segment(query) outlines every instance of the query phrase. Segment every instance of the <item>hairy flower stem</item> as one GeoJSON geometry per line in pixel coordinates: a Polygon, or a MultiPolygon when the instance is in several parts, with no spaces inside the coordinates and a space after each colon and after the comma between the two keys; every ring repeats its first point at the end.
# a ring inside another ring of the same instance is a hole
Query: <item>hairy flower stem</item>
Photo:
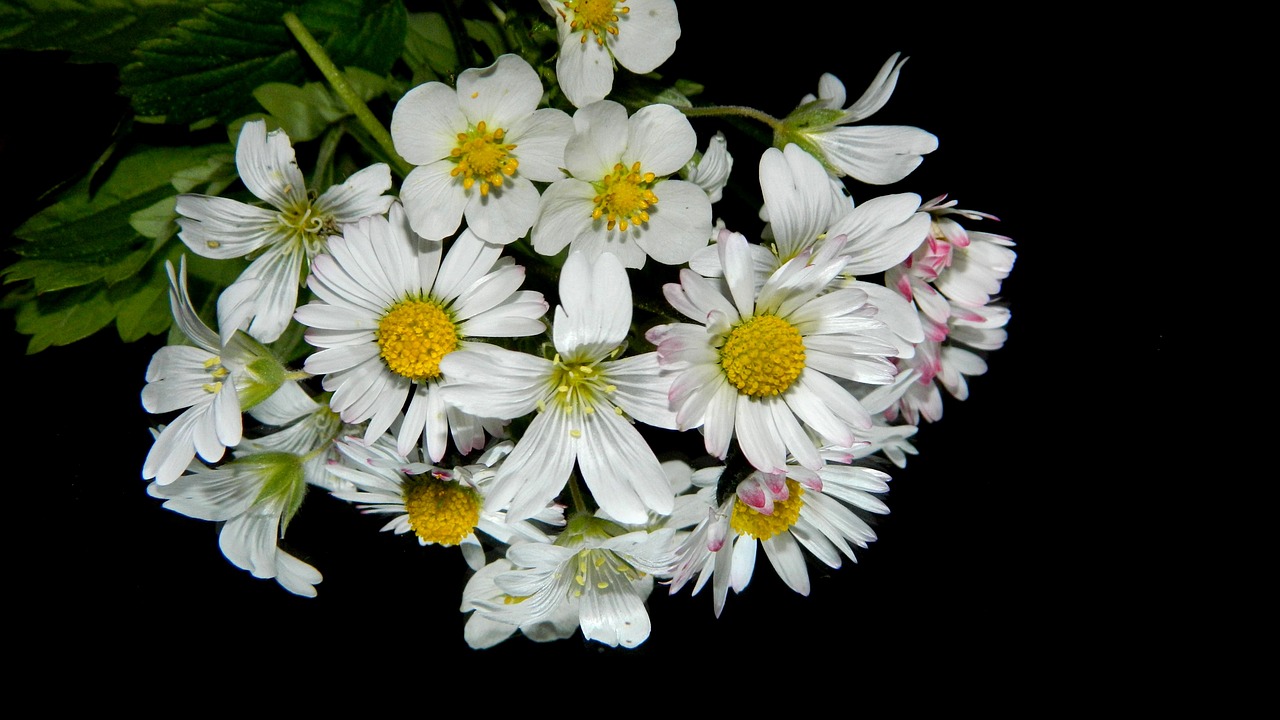
{"type": "Polygon", "coordinates": [[[782,121],[754,108],[743,106],[707,106],[703,107],[677,107],[686,117],[744,117],[756,120],[768,126],[776,132],[782,127],[782,121]]]}
{"type": "Polygon", "coordinates": [[[349,84],[343,74],[334,64],[325,51],[293,12],[286,12],[283,16],[283,21],[340,98],[355,115],[357,119],[390,160],[394,170],[403,178],[413,169],[396,151],[391,137],[388,131],[349,84]]]}

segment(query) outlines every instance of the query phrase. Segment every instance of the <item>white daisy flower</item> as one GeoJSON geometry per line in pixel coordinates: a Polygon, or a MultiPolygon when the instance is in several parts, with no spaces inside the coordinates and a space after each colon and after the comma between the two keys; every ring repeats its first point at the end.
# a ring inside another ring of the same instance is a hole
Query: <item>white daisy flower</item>
{"type": "Polygon", "coordinates": [[[243,413],[269,398],[288,378],[285,368],[268,349],[242,332],[235,332],[226,343],[200,319],[191,303],[187,285],[185,255],[176,274],[171,263],[165,262],[170,284],[170,301],[175,323],[193,345],[171,345],[158,349],[146,369],[146,384],[141,393],[142,406],[151,414],[160,414],[183,411],[159,433],[143,464],[143,477],[165,485],[177,479],[197,455],[209,462],[221,460],[227,447],[234,447],[241,441],[243,432],[243,413]]]}
{"type": "Polygon", "coordinates": [[[527,542],[513,544],[506,552],[510,570],[492,572],[492,590],[482,595],[477,592],[463,608],[472,607],[474,613],[502,625],[524,629],[544,622],[562,630],[565,617],[576,617],[584,638],[610,646],[636,647],[648,639],[652,625],[645,604],[653,588],[655,576],[670,574],[675,560],[673,545],[674,529],[628,531],[616,523],[583,513],[573,516],[554,544],[527,542]]]}
{"type": "Polygon", "coordinates": [[[531,516],[564,490],[576,464],[597,505],[622,523],[644,523],[651,513],[670,514],[674,498],[665,473],[648,442],[633,424],[633,419],[660,428],[674,428],[674,417],[667,405],[668,384],[653,352],[620,358],[631,324],[632,300],[628,276],[616,257],[607,253],[590,262],[584,255],[570,254],[561,271],[553,332],[555,358],[549,359],[483,344],[453,353],[441,361],[446,399],[464,410],[509,419],[537,413],[500,468],[490,494],[495,503],[509,506],[509,516],[517,519],[531,516]]]}
{"type": "Polygon", "coordinates": [[[849,458],[841,451],[825,451],[832,460],[816,472],[791,463],[778,473],[749,472],[739,481],[735,472],[723,466],[702,469],[694,473],[694,483],[703,487],[698,492],[707,514],[676,551],[680,559],[669,581],[672,595],[696,576],[692,594],[696,594],[713,579],[713,610],[719,618],[730,588],[741,594],[751,581],[759,549],[763,549],[776,573],[790,589],[806,597],[811,590],[805,551],[832,569],[842,567],[842,556],[856,562],[853,547],[865,548],[877,538],[873,529],[853,509],[875,514],[888,514],[888,506],[877,496],[888,491],[890,476],[876,469],[840,464],[849,458]]]}
{"type": "Polygon", "coordinates": [[[890,184],[903,179],[922,163],[923,156],[937,149],[939,140],[933,134],[913,126],[849,126],[874,114],[886,104],[894,89],[902,66],[907,60],[895,52],[886,62],[861,97],[847,107],[845,86],[834,74],[824,73],[820,78],[817,96],[806,94],[798,108],[784,119],[783,128],[775,132],[775,146],[781,147],[790,142],[797,143],[820,159],[834,178],[848,176],[865,183],[876,185],[890,184]]]}
{"type": "Polygon", "coordinates": [[[848,261],[842,253],[844,236],[829,238],[787,261],[755,291],[749,244],[742,234],[723,232],[717,242],[725,277],[716,282],[687,269],[680,272],[680,283],[663,286],[670,305],[699,324],[677,323],[653,327],[646,336],[657,348],[660,365],[676,372],[669,398],[681,430],[701,426],[707,452],[724,460],[733,439],[752,465],[766,472],[782,472],[789,452],[802,466],[817,470],[824,463],[809,433],[814,433],[826,444],[848,447],[855,442],[854,430],[872,427],[871,415],[837,379],[871,385],[891,384],[896,370],[889,359],[898,353],[891,328],[874,317],[877,311],[864,291],[854,288],[829,289],[848,261]]]}
{"type": "Polygon", "coordinates": [[[544,90],[535,70],[521,57],[507,53],[486,68],[465,70],[458,76],[456,89],[438,81],[415,86],[399,100],[393,112],[390,130],[395,147],[405,160],[417,166],[403,181],[399,195],[414,230],[428,240],[441,240],[455,234],[464,215],[469,229],[488,242],[506,245],[526,235],[538,211],[539,193],[532,181],[549,182],[562,178],[563,149],[573,130],[572,119],[562,110],[538,107],[544,90]]]}
{"type": "Polygon", "coordinates": [[[540,292],[519,290],[525,269],[501,254],[501,246],[483,242],[467,229],[444,252],[441,242],[421,239],[409,227],[400,203],[393,203],[387,217],[367,217],[330,241],[328,253],[315,257],[308,286],[318,298],[296,310],[295,317],[308,328],[304,338],[319,350],[305,359],[304,370],[323,377],[322,387],[332,393],[330,405],[348,423],[368,422],[363,438],[371,443],[405,412],[397,437],[397,451],[404,456],[420,441],[433,463],[443,458],[449,437],[463,456],[486,445],[486,434],[501,434],[501,422],[465,412],[445,401],[438,388],[443,378],[440,360],[456,350],[478,345],[472,338],[505,338],[535,335],[546,329],[541,319],[549,306],[540,292]]]}
{"type": "Polygon", "coordinates": [[[706,190],[692,182],[670,178],[688,164],[696,149],[696,134],[686,117],[675,108],[664,104],[647,105],[628,118],[626,109],[616,102],[603,101],[578,110],[574,116],[576,131],[565,150],[565,166],[571,176],[552,183],[542,194],[539,214],[531,231],[534,248],[543,255],[556,255],[568,244],[572,253],[582,253],[593,259],[606,251],[616,254],[626,268],[642,268],[648,256],[663,264],[677,265],[688,261],[698,249],[706,246],[712,233],[711,201],[706,190]]]}
{"type": "Polygon", "coordinates": [[[302,502],[307,487],[302,457],[286,452],[270,452],[240,456],[212,469],[195,462],[190,472],[167,484],[155,482],[148,485],[148,495],[166,500],[162,507],[187,516],[220,523],[219,544],[221,551],[231,563],[258,578],[273,578],[286,589],[298,595],[314,597],[322,576],[315,568],[280,548],[278,543],[302,502]]]}
{"type": "Polygon", "coordinates": [[[263,343],[275,342],[285,330],[298,303],[298,290],[305,278],[309,261],[324,250],[329,237],[340,233],[343,226],[366,216],[384,214],[395,196],[383,194],[393,185],[388,165],[380,163],[369,166],[315,197],[307,188],[288,137],[282,130],[266,131],[265,121],[253,120],[243,125],[237,144],[236,163],[240,178],[248,190],[271,207],[260,207],[229,198],[186,193],[178,196],[176,204],[180,238],[195,254],[214,259],[253,257],[236,284],[250,282],[249,286],[232,292],[248,295],[249,309],[234,325],[220,314],[220,325],[224,335],[241,328],[263,343]]]}
{"type": "MultiPolygon", "coordinates": [[[[334,496],[357,505],[363,513],[392,515],[382,530],[401,534],[414,533],[420,545],[459,546],[471,570],[479,570],[485,565],[485,551],[477,531],[502,544],[525,541],[549,542],[548,537],[531,522],[507,520],[505,511],[489,501],[488,494],[495,472],[494,467],[510,449],[510,442],[499,443],[488,449],[473,463],[448,470],[418,462],[416,448],[409,458],[398,453],[387,434],[370,445],[354,438],[341,439],[336,446],[350,462],[330,468],[330,472],[351,484],[354,489],[333,491],[334,496]]],[[[532,518],[548,525],[565,525],[562,506],[549,504],[532,518]]]]}
{"type": "Polygon", "coordinates": [[[559,48],[556,65],[556,74],[561,90],[573,105],[580,108],[606,97],[612,90],[616,64],[636,74],[650,73],[672,56],[681,32],[675,0],[539,0],[543,8],[556,19],[559,48]]]}

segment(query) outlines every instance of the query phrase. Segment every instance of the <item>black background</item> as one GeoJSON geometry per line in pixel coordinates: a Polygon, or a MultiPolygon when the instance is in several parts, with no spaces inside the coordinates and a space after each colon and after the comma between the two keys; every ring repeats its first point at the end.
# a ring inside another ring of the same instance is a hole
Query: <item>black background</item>
{"type": "MultiPolygon", "coordinates": [[[[71,642],[78,657],[110,658],[123,647],[153,663],[214,661],[238,652],[272,669],[341,673],[368,666],[440,671],[547,662],[564,669],[634,670],[649,663],[674,677],[778,680],[778,672],[853,674],[868,685],[903,677],[973,678],[976,688],[1055,682],[1084,656],[1116,669],[1160,641],[1136,597],[1153,571],[1131,553],[1131,516],[1119,508],[1122,494],[1145,477],[1113,454],[1126,442],[1125,409],[1143,404],[1151,374],[1118,396],[1109,377],[1135,367],[1157,368],[1164,337],[1162,318],[1142,315],[1125,302],[1155,267],[1135,265],[1141,235],[1126,224],[1141,155],[1115,149],[1131,133],[1131,113],[1168,70],[1119,42],[1120,29],[1087,18],[998,14],[936,15],[848,3],[803,3],[793,13],[734,4],[684,2],[681,44],[662,72],[704,81],[709,99],[785,116],[828,70],[839,76],[855,99],[893,51],[910,56],[888,106],[864,123],[916,125],[938,135],[941,146],[905,181],[886,188],[854,187],[855,200],[906,190],[928,198],[947,193],[964,207],[997,215],[1002,221],[967,224],[1013,238],[1019,259],[1001,294],[1012,311],[1007,346],[989,355],[989,374],[970,379],[970,400],[948,399],[942,421],[922,427],[906,471],[895,471],[877,541],[837,572],[814,563],[809,598],[787,591],[761,555],[752,584],[715,619],[709,589],[696,596],[656,591],[648,604],[654,627],[648,642],[630,651],[570,639],[542,646],[517,636],[488,651],[465,646],[458,604],[467,569],[459,554],[377,531],[382,523],[318,492],[310,493],[288,534],[288,545],[325,574],[316,599],[301,599],[231,566],[218,552],[216,526],[168,512],[146,494],[140,471],[152,420],[138,404],[144,369],[160,338],[123,345],[110,329],[81,342],[31,355],[4,313],[5,433],[9,450],[7,543],[14,617],[36,635],[51,661],[71,642]]],[[[10,113],[0,147],[5,171],[21,185],[9,191],[6,232],[30,213],[37,194],[95,155],[123,111],[112,68],[65,65],[54,55],[3,52],[7,77],[38,103],[32,113],[10,113]]],[[[760,147],[731,137],[735,177],[755,180],[760,147]]],[[[729,224],[750,236],[760,228],[753,209],[742,206],[729,224]]],[[[694,120],[704,139],[718,125],[694,120]]]]}

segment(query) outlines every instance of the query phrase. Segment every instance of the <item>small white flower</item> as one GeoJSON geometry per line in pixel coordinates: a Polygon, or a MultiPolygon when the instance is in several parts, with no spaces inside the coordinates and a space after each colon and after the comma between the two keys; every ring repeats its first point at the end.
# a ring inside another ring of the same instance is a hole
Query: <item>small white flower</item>
{"type": "Polygon", "coordinates": [[[458,77],[456,89],[438,81],[418,85],[403,96],[394,109],[390,129],[396,150],[409,162],[417,166],[405,179],[399,193],[413,229],[427,240],[441,240],[454,234],[465,216],[468,228],[488,243],[508,244],[526,235],[538,211],[539,193],[532,181],[549,182],[562,178],[563,149],[574,127],[571,119],[563,110],[538,107],[544,90],[534,69],[517,55],[502,55],[489,68],[464,70],[458,77]]]}
{"type": "Polygon", "coordinates": [[[395,196],[383,194],[393,185],[388,165],[380,163],[366,167],[316,197],[309,193],[288,137],[281,129],[267,133],[264,120],[253,120],[243,125],[237,144],[236,163],[242,182],[253,195],[272,207],[266,208],[223,197],[185,193],[177,197],[179,237],[195,254],[214,259],[254,257],[232,288],[247,282],[249,286],[229,291],[249,306],[232,323],[220,308],[219,324],[224,337],[239,328],[264,343],[275,342],[286,329],[298,302],[298,290],[305,278],[309,261],[324,250],[328,238],[341,232],[342,227],[363,217],[385,213],[395,196]]]}
{"type": "Polygon", "coordinates": [[[535,335],[546,329],[541,318],[549,307],[540,292],[518,290],[524,279],[524,269],[501,255],[502,246],[483,242],[466,229],[444,253],[442,242],[423,240],[410,229],[400,203],[394,203],[387,216],[366,218],[329,242],[329,252],[315,258],[308,286],[318,298],[296,310],[297,321],[308,327],[305,340],[319,349],[305,360],[304,370],[323,377],[322,387],[333,393],[329,404],[348,423],[368,422],[364,436],[371,443],[406,412],[398,433],[397,450],[407,456],[416,442],[422,442],[432,463],[443,458],[450,435],[460,454],[484,447],[487,436],[502,433],[502,424],[490,418],[469,414],[446,402],[439,391],[442,358],[478,343],[471,338],[503,338],[535,335]]]}
{"type": "Polygon", "coordinates": [[[675,309],[698,324],[677,323],[653,327],[646,336],[656,347],[661,365],[676,372],[669,397],[681,430],[702,426],[706,451],[723,460],[733,440],[753,466],[766,472],[781,472],[789,452],[804,466],[815,470],[824,463],[809,433],[813,432],[827,444],[847,447],[855,442],[855,430],[872,427],[871,415],[837,379],[859,384],[879,385],[892,383],[896,371],[889,359],[898,353],[892,330],[878,319],[865,291],[855,288],[830,289],[832,281],[841,273],[848,259],[842,253],[844,237],[827,238],[783,264],[756,291],[750,251],[745,236],[725,231],[717,241],[724,278],[713,281],[687,269],[680,272],[680,283],[664,285],[664,294],[675,309]]]}
{"type": "Polygon", "coordinates": [[[580,513],[570,518],[568,527],[553,544],[525,542],[512,545],[505,556],[512,569],[493,571],[491,591],[470,597],[465,607],[495,623],[523,630],[543,622],[563,630],[566,617],[576,617],[584,638],[610,646],[636,647],[648,639],[652,625],[644,603],[654,587],[654,577],[670,574],[675,560],[673,545],[674,529],[628,531],[614,522],[580,513]]]}
{"type": "Polygon", "coordinates": [[[218,546],[230,562],[260,578],[273,578],[292,593],[309,597],[316,596],[315,585],[322,581],[321,574],[313,567],[280,548],[278,542],[301,503],[307,486],[301,457],[287,452],[269,452],[238,457],[215,468],[194,464],[191,472],[168,484],[154,482],[148,485],[149,495],[166,500],[162,507],[190,517],[221,523],[218,546]]]}
{"type": "Polygon", "coordinates": [[[903,179],[922,162],[923,156],[937,149],[938,141],[933,134],[913,126],[849,126],[872,115],[884,106],[893,92],[902,66],[907,60],[895,52],[887,61],[860,98],[847,107],[845,86],[834,74],[826,73],[821,76],[817,96],[808,95],[803,98],[800,106],[784,120],[784,129],[775,134],[775,147],[796,141],[819,158],[835,178],[848,176],[865,183],[877,185],[890,184],[903,179]]]}
{"type": "Polygon", "coordinates": [[[674,417],[667,404],[668,380],[664,378],[654,352],[618,358],[631,326],[632,302],[629,280],[617,258],[607,252],[592,262],[582,255],[570,254],[560,274],[559,299],[553,329],[555,356],[553,360],[482,344],[450,354],[441,362],[446,399],[467,411],[507,419],[537,413],[499,470],[490,495],[498,505],[509,505],[510,518],[529,517],[562,492],[576,464],[597,505],[621,523],[644,523],[652,513],[670,514],[674,499],[669,481],[649,444],[632,423],[632,418],[657,427],[674,428],[674,417]]]}
{"type": "Polygon", "coordinates": [[[271,396],[286,380],[286,370],[268,349],[242,332],[235,332],[226,343],[200,319],[191,303],[187,285],[185,255],[176,274],[171,263],[165,262],[170,284],[170,301],[175,323],[193,345],[171,345],[158,349],[146,370],[146,384],[141,393],[142,406],[151,414],[183,411],[159,433],[143,464],[143,477],[165,484],[173,481],[186,469],[196,455],[209,462],[219,461],[228,447],[235,447],[242,440],[243,426],[242,412],[252,408],[271,396]]]}
{"type": "Polygon", "coordinates": [[[580,108],[606,97],[613,89],[615,63],[638,75],[653,71],[673,54],[681,32],[675,0],[539,0],[542,7],[555,18],[559,45],[556,66],[556,75],[562,91],[573,105],[580,108]]]}
{"type": "Polygon", "coordinates": [[[733,165],[733,156],[727,151],[727,140],[722,132],[718,132],[709,140],[707,149],[690,160],[681,171],[682,177],[702,188],[708,194],[710,201],[714,204],[722,198],[723,189],[727,185],[733,165]]]}
{"type": "Polygon", "coordinates": [[[579,628],[578,607],[568,602],[556,604],[550,611],[534,615],[515,617],[495,609],[518,600],[508,595],[494,583],[495,577],[516,569],[510,561],[503,557],[496,559],[479,570],[470,578],[463,589],[461,611],[469,614],[464,629],[464,639],[472,649],[487,649],[504,641],[517,632],[536,642],[546,642],[570,638],[579,628]],[[481,607],[490,608],[488,612],[476,612],[481,607]]]}
{"type": "Polygon", "coordinates": [[[626,109],[616,102],[603,101],[576,111],[574,119],[577,130],[565,150],[565,166],[571,176],[554,182],[542,195],[539,215],[531,231],[534,248],[543,255],[556,255],[568,244],[571,253],[582,253],[593,259],[606,251],[616,254],[626,268],[642,268],[648,256],[663,264],[674,265],[686,262],[711,238],[711,202],[706,191],[694,183],[667,177],[679,172],[693,156],[698,138],[688,120],[673,106],[660,104],[646,106],[628,118],[626,109]]]}
{"type": "Polygon", "coordinates": [[[805,551],[833,570],[842,567],[842,556],[856,562],[853,547],[865,548],[877,538],[874,530],[853,509],[875,514],[887,514],[888,506],[876,496],[888,490],[889,475],[874,469],[843,464],[850,458],[841,451],[823,451],[833,460],[815,472],[791,463],[778,473],[751,472],[740,480],[725,476],[726,467],[704,468],[692,476],[707,513],[677,550],[679,560],[670,580],[670,592],[674,594],[696,576],[693,594],[697,594],[709,580],[713,580],[713,610],[719,618],[730,588],[741,594],[751,581],[758,552],[762,548],[779,577],[795,592],[807,596],[811,590],[805,551]]]}
{"type": "MultiPolygon", "coordinates": [[[[488,449],[475,463],[456,467],[450,470],[418,462],[416,450],[408,457],[399,454],[386,434],[370,445],[353,438],[341,439],[336,446],[350,462],[330,468],[331,473],[351,484],[352,489],[334,491],[333,496],[356,504],[363,513],[392,515],[382,530],[402,534],[413,533],[421,545],[459,546],[472,571],[481,569],[485,563],[485,550],[476,531],[504,545],[522,541],[549,542],[548,537],[531,522],[507,520],[505,511],[488,500],[488,490],[495,474],[494,467],[510,449],[510,442],[500,443],[488,449]]],[[[550,504],[532,518],[548,525],[564,526],[563,507],[550,504]]]]}

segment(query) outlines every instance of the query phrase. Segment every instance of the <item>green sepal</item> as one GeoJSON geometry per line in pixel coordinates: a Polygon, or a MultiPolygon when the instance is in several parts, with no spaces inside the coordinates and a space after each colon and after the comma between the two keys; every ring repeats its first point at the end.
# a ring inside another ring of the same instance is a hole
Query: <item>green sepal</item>
{"type": "Polygon", "coordinates": [[[238,374],[237,385],[242,410],[248,410],[265,400],[277,391],[287,378],[287,370],[284,366],[267,347],[241,330],[237,330],[234,334],[224,350],[225,354],[238,359],[243,365],[243,370],[238,374]]]}
{"type": "Polygon", "coordinates": [[[237,457],[226,464],[246,469],[262,478],[262,486],[252,505],[256,507],[266,505],[273,511],[278,508],[281,512],[281,535],[298,510],[304,498],[306,490],[304,463],[300,456],[285,452],[265,452],[237,457]]]}

